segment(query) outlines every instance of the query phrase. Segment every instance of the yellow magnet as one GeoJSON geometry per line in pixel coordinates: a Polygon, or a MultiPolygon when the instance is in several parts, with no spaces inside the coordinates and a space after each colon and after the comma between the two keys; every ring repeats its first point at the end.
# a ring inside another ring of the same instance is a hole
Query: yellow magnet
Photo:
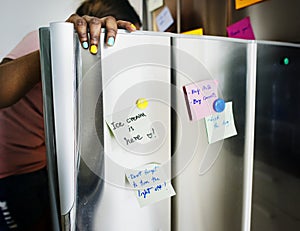
{"type": "Polygon", "coordinates": [[[148,102],[145,98],[141,98],[137,100],[136,103],[137,108],[142,109],[143,109],[147,108],[148,104],[148,102]]]}

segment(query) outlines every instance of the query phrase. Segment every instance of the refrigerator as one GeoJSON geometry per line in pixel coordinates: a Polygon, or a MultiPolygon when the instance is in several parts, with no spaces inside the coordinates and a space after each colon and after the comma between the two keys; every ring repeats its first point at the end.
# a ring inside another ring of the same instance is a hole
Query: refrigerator
{"type": "Polygon", "coordinates": [[[289,227],[291,231],[299,228],[298,209],[299,205],[298,192],[299,186],[297,165],[299,158],[297,148],[299,107],[294,101],[297,97],[299,48],[297,44],[268,41],[233,39],[215,36],[199,36],[141,31],[130,33],[119,29],[114,47],[104,45],[105,31],[102,32],[98,55],[92,55],[79,44],[71,23],[53,23],[48,27],[40,28],[41,59],[46,143],[54,230],[120,230],[179,231],[188,230],[219,231],[282,230],[278,227],[289,227]]]}

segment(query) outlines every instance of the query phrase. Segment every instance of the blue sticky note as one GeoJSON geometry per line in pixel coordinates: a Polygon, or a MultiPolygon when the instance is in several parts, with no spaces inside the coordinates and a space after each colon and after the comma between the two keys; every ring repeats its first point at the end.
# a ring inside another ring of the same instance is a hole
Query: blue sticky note
{"type": "Polygon", "coordinates": [[[206,130],[207,130],[208,143],[212,143],[237,135],[237,131],[235,126],[233,113],[232,106],[232,102],[226,102],[224,111],[215,114],[207,117],[205,117],[206,130]]]}

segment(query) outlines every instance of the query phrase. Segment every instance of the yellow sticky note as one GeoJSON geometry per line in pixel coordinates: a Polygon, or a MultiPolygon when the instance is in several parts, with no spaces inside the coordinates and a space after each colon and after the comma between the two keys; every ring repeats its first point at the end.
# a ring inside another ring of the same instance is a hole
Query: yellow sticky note
{"type": "Polygon", "coordinates": [[[256,3],[264,1],[265,0],[236,0],[235,3],[235,9],[238,9],[246,7],[256,3]]]}
{"type": "Polygon", "coordinates": [[[203,29],[201,28],[197,28],[199,29],[196,29],[184,32],[182,34],[197,35],[203,35],[203,29]]]}

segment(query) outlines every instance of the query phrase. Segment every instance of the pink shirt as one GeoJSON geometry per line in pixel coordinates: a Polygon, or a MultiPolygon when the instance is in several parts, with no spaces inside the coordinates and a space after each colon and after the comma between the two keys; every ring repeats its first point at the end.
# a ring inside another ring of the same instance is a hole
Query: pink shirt
{"type": "MultiPolygon", "coordinates": [[[[27,173],[38,170],[46,166],[46,153],[44,135],[44,126],[41,82],[35,86],[21,99],[18,102],[11,106],[0,110],[0,178],[3,178],[12,175],[27,173]]],[[[24,39],[5,57],[15,59],[30,53],[39,49],[39,44],[38,31],[33,31],[24,37],[24,39]]]]}

